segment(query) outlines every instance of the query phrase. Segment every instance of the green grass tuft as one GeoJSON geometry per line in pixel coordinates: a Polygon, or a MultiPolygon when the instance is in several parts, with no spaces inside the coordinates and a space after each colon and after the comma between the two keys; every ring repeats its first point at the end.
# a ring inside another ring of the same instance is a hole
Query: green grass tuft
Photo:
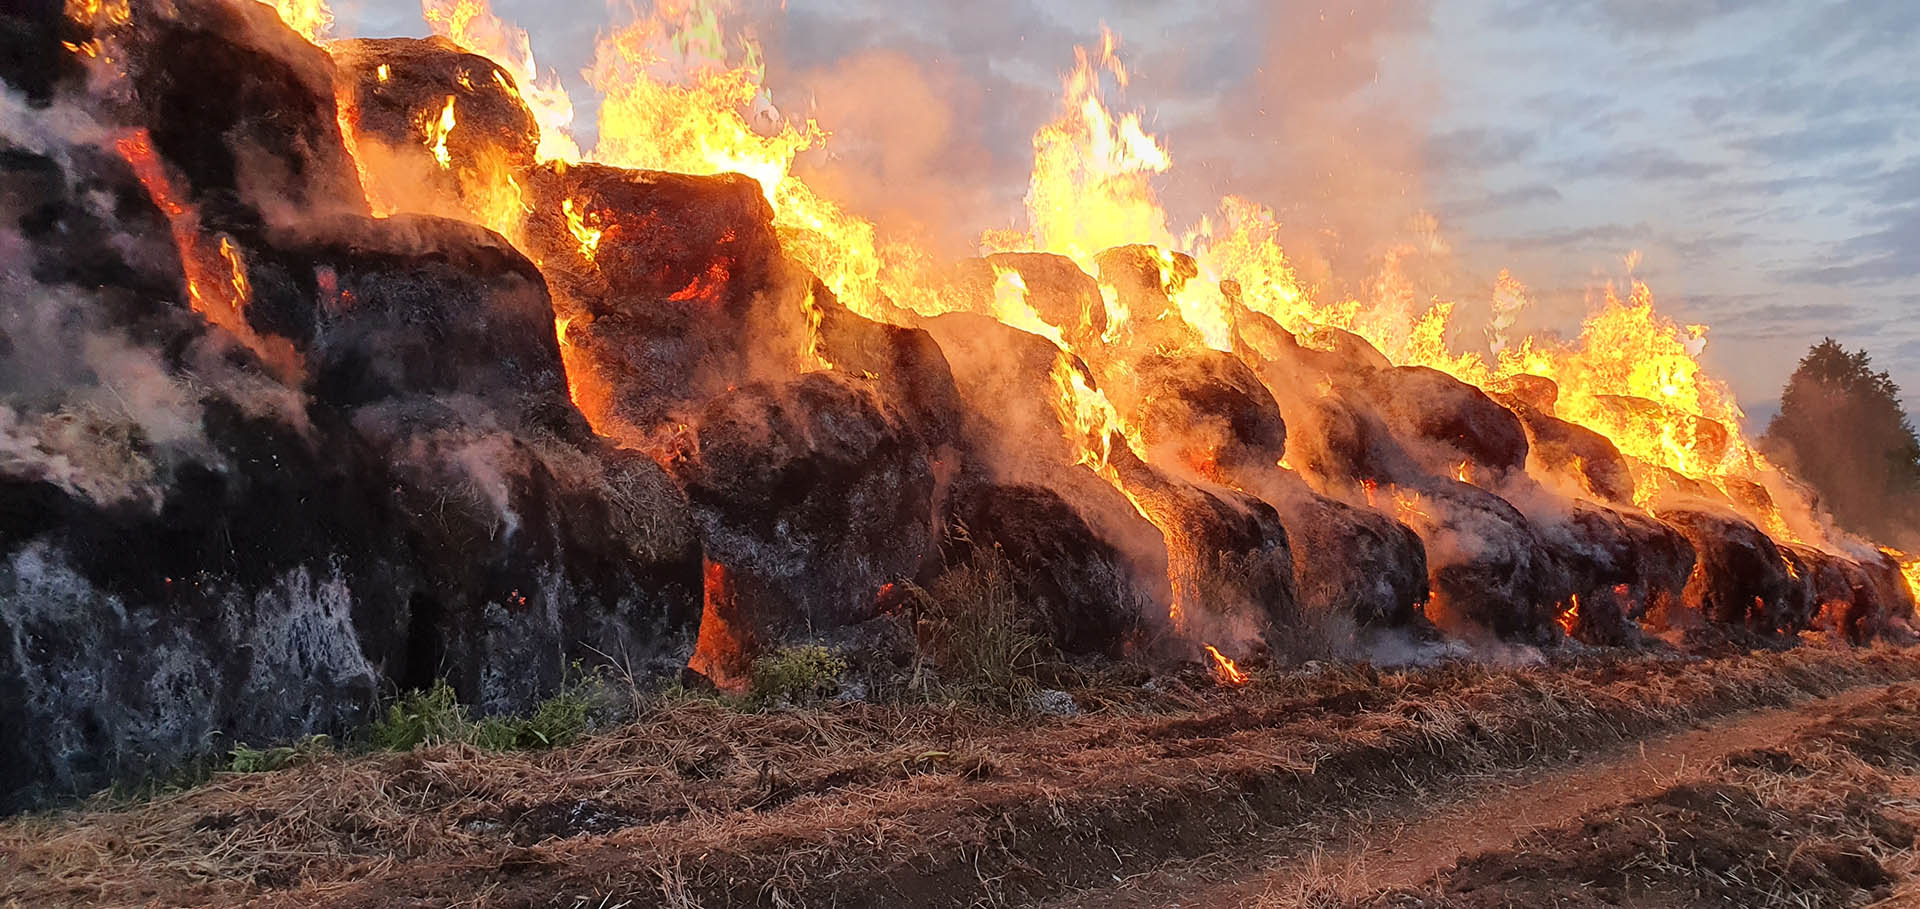
{"type": "Polygon", "coordinates": [[[786,702],[796,705],[808,704],[832,697],[841,691],[841,678],[848,668],[847,662],[824,647],[816,645],[802,645],[782,648],[754,661],[750,674],[751,699],[763,704],[786,702]]]}
{"type": "Polygon", "coordinates": [[[589,730],[595,709],[598,677],[589,674],[538,705],[528,715],[473,718],[469,709],[460,703],[452,687],[442,680],[426,691],[408,693],[390,705],[384,716],[366,731],[370,748],[386,751],[410,751],[426,745],[463,744],[490,751],[537,750],[562,746],[576,741],[589,730]]]}

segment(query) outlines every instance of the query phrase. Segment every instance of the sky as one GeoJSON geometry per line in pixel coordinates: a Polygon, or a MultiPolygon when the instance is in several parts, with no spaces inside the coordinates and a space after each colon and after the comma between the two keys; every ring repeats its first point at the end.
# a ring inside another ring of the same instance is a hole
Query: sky
{"type": "MultiPolygon", "coordinates": [[[[1520,328],[1575,333],[1599,283],[1626,274],[1628,256],[1671,318],[1711,326],[1705,360],[1762,422],[1799,357],[1824,336],[1867,350],[1920,403],[1920,229],[1920,73],[1910,56],[1920,41],[1920,4],[1907,0],[1251,0],[974,0],[966,3],[853,0],[738,0],[733,24],[763,45],[773,103],[789,115],[813,115],[833,136],[799,168],[819,190],[885,226],[955,249],[985,228],[1019,226],[1035,128],[1053,117],[1075,46],[1097,44],[1103,24],[1118,34],[1133,80],[1114,106],[1140,112],[1169,148],[1175,167],[1157,183],[1170,210],[1184,224],[1230,192],[1273,207],[1289,230],[1289,251],[1309,279],[1358,276],[1384,247],[1411,242],[1445,255],[1445,294],[1465,302],[1489,298],[1497,271],[1509,268],[1538,298],[1520,328]]],[[[494,0],[497,13],[529,30],[542,65],[566,78],[591,136],[591,95],[579,73],[592,59],[595,35],[630,15],[623,1],[494,0]]],[[[336,0],[337,36],[423,35],[417,4],[407,0],[336,0]]]]}

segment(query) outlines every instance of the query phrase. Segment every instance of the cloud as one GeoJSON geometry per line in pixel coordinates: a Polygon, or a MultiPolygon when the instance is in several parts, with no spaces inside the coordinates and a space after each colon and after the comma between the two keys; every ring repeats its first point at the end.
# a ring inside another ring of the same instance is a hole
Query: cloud
{"type": "Polygon", "coordinates": [[[1520,160],[1537,147],[1539,141],[1535,131],[1506,128],[1469,127],[1435,135],[1427,139],[1425,157],[1430,165],[1443,170],[1489,169],[1520,160]]]}
{"type": "Polygon", "coordinates": [[[1442,209],[1451,216],[1458,218],[1468,218],[1495,213],[1508,213],[1514,210],[1564,201],[1564,196],[1559,189],[1547,183],[1532,183],[1496,192],[1483,196],[1461,199],[1443,204],[1442,209]]]}
{"type": "Polygon", "coordinates": [[[1782,0],[1510,0],[1498,8],[1494,21],[1509,27],[1544,28],[1575,22],[1602,27],[1617,37],[1636,38],[1672,38],[1694,32],[1710,22],[1781,4],[1782,0]]]}
{"type": "Polygon", "coordinates": [[[1735,140],[1731,143],[1733,147],[1790,163],[1833,156],[1872,153],[1890,146],[1898,136],[1892,123],[1881,120],[1834,124],[1817,124],[1759,136],[1735,140]]]}
{"type": "Polygon", "coordinates": [[[1602,251],[1613,254],[1636,244],[1642,244],[1654,238],[1654,229],[1645,222],[1631,225],[1605,224],[1549,231],[1535,234],[1516,236],[1500,242],[1509,249],[1523,250],[1602,251]]]}
{"type": "Polygon", "coordinates": [[[1567,165],[1563,170],[1565,176],[1572,179],[1602,178],[1636,181],[1703,180],[1723,173],[1727,169],[1722,165],[1686,158],[1664,148],[1644,147],[1599,154],[1567,165]]]}

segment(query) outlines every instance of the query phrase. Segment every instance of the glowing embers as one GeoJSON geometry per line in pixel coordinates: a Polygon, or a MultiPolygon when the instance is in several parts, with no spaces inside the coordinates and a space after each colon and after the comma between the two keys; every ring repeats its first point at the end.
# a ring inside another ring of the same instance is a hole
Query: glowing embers
{"type": "Polygon", "coordinates": [[[250,288],[239,252],[230,238],[223,236],[210,248],[200,233],[197,215],[179,200],[147,134],[140,131],[118,140],[116,149],[147,190],[154,203],[168,219],[185,275],[187,292],[192,308],[213,322],[238,333],[246,330],[243,313],[250,296],[250,288]]]}
{"type": "Polygon", "coordinates": [[[1574,594],[1565,608],[1559,611],[1557,621],[1563,632],[1569,636],[1573,636],[1580,625],[1581,619],[1581,605],[1579,595],[1574,594]]]}
{"type": "MultiPolygon", "coordinates": [[[[69,20],[85,26],[118,25],[126,23],[130,17],[130,0],[66,0],[63,12],[69,20]]],[[[72,45],[68,45],[70,50],[78,50],[72,45]]]]}
{"type": "Polygon", "coordinates": [[[1203,646],[1212,661],[1212,674],[1220,684],[1232,687],[1240,687],[1249,683],[1250,679],[1237,665],[1235,661],[1226,657],[1210,643],[1203,646]]]}
{"type": "Polygon", "coordinates": [[[188,303],[195,312],[238,339],[283,378],[298,376],[303,369],[299,356],[285,338],[258,335],[246,321],[245,311],[252,298],[252,289],[242,251],[232,238],[223,234],[211,237],[202,233],[197,213],[181,201],[145,130],[138,130],[116,141],[115,150],[126,161],[168,223],[181,263],[188,303]]]}

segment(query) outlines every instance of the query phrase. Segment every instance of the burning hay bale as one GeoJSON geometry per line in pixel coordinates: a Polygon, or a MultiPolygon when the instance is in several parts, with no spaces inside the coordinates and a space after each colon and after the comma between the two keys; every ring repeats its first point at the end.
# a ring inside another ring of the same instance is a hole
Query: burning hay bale
{"type": "MultiPolygon", "coordinates": [[[[1119,489],[1087,467],[1086,462],[1114,442],[1101,434],[1104,424],[1077,426],[1079,401],[1070,397],[1073,378],[1085,379],[1087,368],[1046,339],[1010,327],[985,316],[953,312],[922,322],[945,354],[966,410],[959,436],[968,457],[962,468],[961,484],[1035,485],[1048,489],[1063,497],[1098,537],[1123,552],[1132,568],[1136,594],[1163,606],[1172,600],[1167,581],[1168,550],[1162,532],[1145,518],[1119,489]]],[[[1020,552],[1007,553],[1016,568],[1024,562],[1020,552]]]]}
{"type": "Polygon", "coordinates": [[[317,403],[340,411],[388,468],[424,585],[413,594],[409,633],[417,650],[407,678],[423,685],[444,669],[468,701],[492,710],[526,706],[561,684],[568,661],[617,652],[641,667],[684,658],[700,586],[700,553],[684,497],[658,466],[632,455],[610,453],[569,405],[550,301],[538,270],[499,236],[473,225],[420,215],[374,220],[351,219],[278,247],[255,268],[256,301],[247,311],[256,328],[287,337],[308,367],[308,389],[317,403]]]}
{"type": "Polygon", "coordinates": [[[1913,595],[1903,578],[1900,564],[1886,552],[1877,550],[1863,554],[1857,562],[1850,563],[1858,569],[1858,574],[1850,578],[1853,589],[1852,608],[1844,611],[1838,616],[1823,616],[1837,630],[1843,633],[1850,642],[1864,644],[1892,631],[1895,623],[1908,624],[1914,619],[1915,602],[1913,595]]]}
{"type": "Polygon", "coordinates": [[[1524,471],[1528,453],[1527,436],[1519,418],[1485,393],[1440,371],[1423,367],[1401,367],[1370,372],[1355,384],[1355,391],[1372,404],[1396,437],[1405,442],[1405,448],[1428,472],[1441,476],[1454,476],[1465,462],[1477,482],[1488,485],[1524,471]]]}
{"type": "MultiPolygon", "coordinates": [[[[1685,607],[1712,622],[1770,635],[1787,629],[1792,583],[1776,543],[1753,524],[1732,514],[1696,507],[1661,508],[1656,516],[1688,537],[1697,554],[1696,566],[1684,592],[1685,607]]],[[[1669,618],[1666,625],[1677,624],[1669,618]]]]}
{"type": "Polygon", "coordinates": [[[1077,376],[1083,380],[1090,372],[1083,363],[1044,338],[1005,325],[989,317],[967,313],[951,313],[922,321],[922,325],[944,353],[962,400],[968,405],[962,435],[975,450],[983,468],[1009,481],[1045,483],[1082,461],[1086,448],[1103,443],[1091,426],[1088,439],[1075,439],[1067,410],[1078,403],[1067,399],[1063,381],[1077,376]]]}
{"type": "Polygon", "coordinates": [[[1552,594],[1563,603],[1562,626],[1570,636],[1589,644],[1615,646],[1635,643],[1640,623],[1648,614],[1664,615],[1682,603],[1685,587],[1694,565],[1694,549],[1678,531],[1643,515],[1576,501],[1560,520],[1535,520],[1536,531],[1555,565],[1560,588],[1552,594]]]}
{"type": "Polygon", "coordinates": [[[1286,426],[1273,395],[1247,365],[1228,354],[1204,351],[1178,356],[1152,356],[1133,364],[1132,394],[1117,402],[1129,409],[1128,424],[1138,429],[1154,460],[1178,465],[1210,480],[1239,484],[1277,466],[1286,455],[1286,426]]]}
{"type": "Polygon", "coordinates": [[[1123,552],[1100,536],[1064,497],[1052,490],[1036,486],[988,484],[969,489],[955,511],[972,545],[997,547],[1007,561],[1021,603],[1030,605],[1039,627],[1055,648],[1066,654],[1120,656],[1125,645],[1137,635],[1157,606],[1123,552]]]}
{"type": "Polygon", "coordinates": [[[1341,617],[1358,629],[1398,628],[1419,624],[1429,595],[1427,558],[1424,544],[1411,528],[1376,510],[1351,506],[1313,492],[1295,478],[1285,479],[1298,488],[1290,493],[1277,493],[1272,485],[1260,494],[1278,510],[1293,550],[1295,588],[1304,614],[1341,617]]]}
{"type": "Polygon", "coordinates": [[[1401,627],[1417,621],[1417,607],[1428,599],[1426,550],[1413,531],[1379,512],[1349,506],[1316,494],[1278,465],[1287,455],[1287,429],[1274,395],[1240,359],[1207,350],[1178,357],[1154,356],[1135,364],[1137,405],[1128,423],[1137,427],[1156,460],[1208,482],[1220,483],[1251,493],[1276,509],[1292,550],[1294,586],[1302,621],[1323,620],[1349,629],[1401,627]]]}
{"type": "Polygon", "coordinates": [[[897,407],[903,418],[944,463],[958,460],[971,443],[963,431],[967,409],[946,356],[938,342],[926,330],[876,322],[862,317],[835,301],[825,287],[816,284],[812,294],[820,317],[817,332],[819,355],[841,373],[870,377],[880,398],[897,407]]]}
{"type": "MultiPolygon", "coordinates": [[[[1864,573],[1855,566],[1852,571],[1847,561],[1814,548],[1782,543],[1779,550],[1793,583],[1785,613],[1789,628],[1797,630],[1816,628],[1816,619],[1825,614],[1842,617],[1851,610],[1854,584],[1864,579],[1864,573]]],[[[1845,622],[1841,620],[1835,623],[1836,629],[1845,622]]]]}
{"type": "Polygon", "coordinates": [[[1030,306],[1035,317],[1059,331],[1072,349],[1092,349],[1108,328],[1108,313],[1098,282],[1067,257],[1041,253],[1004,253],[962,263],[957,271],[952,292],[961,298],[976,301],[976,311],[996,312],[998,306],[1030,306]]]}
{"type": "Polygon", "coordinates": [[[1528,441],[1529,467],[1541,475],[1569,479],[1585,494],[1612,505],[1629,506],[1634,504],[1634,481],[1628,463],[1611,441],[1597,432],[1554,417],[1548,412],[1516,398],[1509,401],[1511,408],[1521,421],[1528,441]]]}
{"type": "Polygon", "coordinates": [[[552,305],[539,270],[496,235],[468,223],[423,216],[402,215],[387,219],[350,219],[278,241],[270,253],[256,256],[249,272],[254,295],[246,316],[256,331],[289,339],[305,359],[311,392],[321,401],[347,408],[407,395],[465,395],[489,401],[504,413],[560,426],[569,416],[566,378],[554,332],[552,305]]]}
{"type": "Polygon", "coordinates": [[[353,112],[359,138],[376,138],[397,148],[417,149],[425,164],[442,150],[453,160],[470,166],[482,158],[497,156],[510,168],[532,167],[540,140],[539,127],[511,78],[493,62],[438,36],[429,38],[356,39],[332,43],[327,50],[335,63],[341,99],[353,112]],[[454,102],[457,129],[440,134],[421,125],[437,118],[450,101],[454,102]],[[435,148],[436,138],[445,138],[444,148],[435,148]]]}
{"type": "Polygon", "coordinates": [[[1440,479],[1420,488],[1401,488],[1393,491],[1398,518],[1419,534],[1426,546],[1432,592],[1429,614],[1442,628],[1461,633],[1481,628],[1509,641],[1533,644],[1552,643],[1554,633],[1554,603],[1566,584],[1529,521],[1505,499],[1465,484],[1440,479]]]}
{"type": "Polygon", "coordinates": [[[1198,265],[1191,257],[1180,253],[1167,253],[1150,246],[1134,245],[1107,250],[1096,258],[1099,284],[1112,288],[1118,306],[1128,314],[1128,330],[1119,343],[1120,353],[1127,360],[1158,349],[1192,350],[1201,347],[1199,334],[1181,318],[1171,296],[1198,277],[1198,265]]]}
{"type": "Polygon", "coordinates": [[[509,233],[525,213],[516,188],[525,170],[535,165],[540,129],[511,76],[485,57],[469,53],[442,37],[423,39],[359,39],[332,43],[328,49],[335,63],[338,103],[368,195],[388,207],[460,217],[509,233]]]}
{"type": "Polygon", "coordinates": [[[1289,463],[1319,494],[1387,512],[1417,533],[1424,545],[1433,619],[1451,630],[1485,629],[1513,641],[1545,643],[1553,639],[1553,592],[1566,584],[1556,582],[1555,568],[1528,519],[1505,499],[1454,478],[1462,458],[1488,478],[1504,476],[1526,461],[1526,443],[1516,417],[1476,391],[1428,370],[1378,370],[1323,351],[1288,344],[1276,325],[1268,332],[1277,343],[1260,344],[1279,358],[1263,363],[1269,388],[1290,389],[1309,377],[1320,377],[1325,394],[1312,396],[1284,392],[1276,396],[1287,421],[1289,463]],[[1397,399],[1395,390],[1402,382],[1425,396],[1397,399]],[[1424,416],[1414,413],[1418,408],[1449,409],[1453,411],[1424,416]],[[1382,408],[1399,408],[1397,420],[1382,415],[1382,408]],[[1488,439],[1472,435],[1484,428],[1488,439]]]}
{"type": "MultiPolygon", "coordinates": [[[[1068,655],[1211,657],[1224,684],[1247,681],[1229,656],[1322,656],[1375,629],[1430,629],[1422,603],[1452,632],[1544,645],[1564,639],[1631,645],[1643,614],[1672,625],[1687,611],[1770,635],[1820,626],[1861,642],[1912,617],[1900,562],[1822,533],[1805,497],[1745,447],[1732,401],[1693,375],[1698,336],[1654,319],[1640,287],[1598,317],[1583,346],[1536,345],[1541,376],[1507,376],[1483,390],[1455,377],[1507,371],[1512,360],[1421,369],[1388,358],[1441,363],[1392,327],[1297,284],[1261,218],[1236,201],[1200,258],[1137,244],[1100,252],[1093,277],[1059,254],[998,254],[942,271],[808,189],[791,165],[816,132],[739,117],[759,88],[752,78],[651,95],[653,66],[629,59],[594,76],[637,91],[608,99],[604,151],[715,177],[537,160],[543,148],[572,160],[571,103],[524,51],[493,62],[443,39],[348,41],[321,52],[252,0],[28,4],[0,12],[0,75],[32,96],[0,116],[0,291],[0,682],[1,700],[0,804],[22,804],[188,756],[217,730],[260,741],[352,728],[379,691],[448,680],[484,712],[521,709],[554,691],[569,660],[603,654],[645,674],[691,668],[732,685],[761,653],[800,638],[853,642],[887,659],[912,647],[903,606],[953,635],[977,600],[1010,655],[1031,653],[1036,629],[1068,655]],[[1661,381],[1623,380],[1604,339],[1648,333],[1661,381]],[[1790,526],[1817,543],[1781,548],[1767,535],[1790,526]],[[1633,506],[1652,495],[1667,503],[1655,521],[1633,506]]],[[[1048,221],[1076,214],[1042,178],[1062,157],[1043,152],[1027,246],[1087,252],[1048,221]]],[[[1149,194],[1103,216],[1161,243],[1169,233],[1149,194]]],[[[1129,154],[1156,150],[1134,119],[1121,120],[1129,154]]],[[[1500,331],[1521,294],[1501,278],[1500,331]]],[[[476,47],[494,35],[434,20],[476,47]]]]}
{"type": "Polygon", "coordinates": [[[811,282],[785,262],[771,224],[772,213],[756,182],[738,175],[695,177],[603,167],[552,164],[533,170],[528,181],[528,244],[553,284],[574,398],[597,430],[628,445],[650,447],[654,435],[685,420],[712,398],[743,381],[791,375],[808,342],[803,302],[811,282]]]}
{"type": "Polygon", "coordinates": [[[705,177],[555,162],[534,169],[528,180],[528,243],[535,258],[573,266],[558,269],[563,315],[611,316],[638,308],[691,309],[734,330],[755,311],[757,298],[778,277],[784,261],[772,225],[772,212],[757,181],[735,174],[705,177]]]}
{"type": "Polygon", "coordinates": [[[791,637],[843,628],[868,619],[877,593],[887,585],[917,577],[936,553],[932,507],[934,481],[926,445],[891,409],[855,381],[829,373],[812,373],[781,385],[750,384],[715,398],[698,417],[694,455],[675,469],[689,491],[709,564],[708,606],[701,630],[699,669],[721,682],[739,679],[754,657],[791,637]]]}
{"type": "Polygon", "coordinates": [[[202,215],[212,222],[247,222],[262,214],[271,221],[336,212],[365,214],[368,210],[353,161],[346,151],[336,115],[333,65],[327,54],[283,26],[271,5],[213,0],[181,0],[175,3],[133,3],[131,22],[115,37],[127,47],[129,75],[142,122],[160,156],[187,178],[187,199],[206,208],[202,215]]]}
{"type": "Polygon", "coordinates": [[[1269,652],[1283,652],[1289,630],[1297,626],[1300,618],[1293,582],[1293,559],[1285,528],[1273,507],[1255,497],[1224,487],[1203,487],[1178,480],[1139,459],[1125,444],[1115,439],[1111,461],[1120,486],[1165,537],[1174,607],[1173,628],[1194,640],[1224,642],[1243,650],[1249,643],[1263,643],[1269,652]]]}

